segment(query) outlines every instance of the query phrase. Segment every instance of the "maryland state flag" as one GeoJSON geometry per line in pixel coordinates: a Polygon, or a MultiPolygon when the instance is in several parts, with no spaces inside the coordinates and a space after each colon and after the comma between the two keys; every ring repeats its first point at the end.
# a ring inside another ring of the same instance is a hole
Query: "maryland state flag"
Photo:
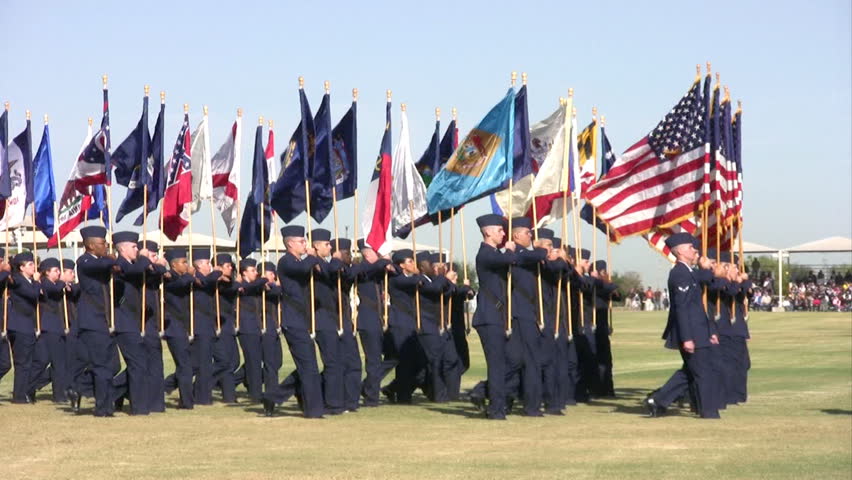
{"type": "Polygon", "coordinates": [[[432,213],[460,206],[489,194],[497,189],[513,175],[513,149],[515,98],[514,90],[510,88],[502,100],[468,134],[455,151],[445,167],[437,174],[430,184],[427,193],[428,212],[432,213]]]}

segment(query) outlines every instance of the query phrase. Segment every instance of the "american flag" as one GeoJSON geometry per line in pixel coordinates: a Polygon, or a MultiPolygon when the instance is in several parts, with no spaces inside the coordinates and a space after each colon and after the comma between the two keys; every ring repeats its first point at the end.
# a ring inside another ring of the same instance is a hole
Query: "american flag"
{"type": "Polygon", "coordinates": [[[706,181],[705,170],[709,161],[709,150],[705,121],[706,109],[699,78],[677,104],[651,132],[630,148],[613,164],[611,169],[586,193],[586,200],[597,208],[598,216],[610,225],[612,235],[617,239],[624,237],[643,234],[657,228],[666,228],[694,218],[702,206],[706,181]]]}
{"type": "Polygon", "coordinates": [[[165,194],[163,202],[163,233],[174,242],[188,224],[192,199],[191,142],[188,114],[185,115],[182,127],[178,135],[169,166],[166,182],[165,194]]]}

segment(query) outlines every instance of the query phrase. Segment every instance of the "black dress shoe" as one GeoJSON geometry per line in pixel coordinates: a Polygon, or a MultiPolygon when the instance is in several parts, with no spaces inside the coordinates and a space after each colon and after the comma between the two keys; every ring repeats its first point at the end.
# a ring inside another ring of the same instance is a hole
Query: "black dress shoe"
{"type": "Polygon", "coordinates": [[[298,408],[302,411],[304,411],[304,405],[302,395],[297,391],[294,395],[296,399],[298,408]]]}
{"type": "Polygon", "coordinates": [[[275,403],[272,401],[268,399],[264,398],[262,400],[264,412],[264,416],[267,417],[273,417],[274,415],[275,407],[275,403]]]}
{"type": "Polygon", "coordinates": [[[648,410],[650,418],[656,418],[664,416],[666,411],[664,407],[658,405],[655,400],[651,397],[645,399],[644,404],[648,410]]]}
{"type": "Polygon", "coordinates": [[[484,398],[476,396],[470,396],[470,402],[474,405],[478,412],[479,411],[485,411],[486,407],[486,403],[484,398]]]}
{"type": "Polygon", "coordinates": [[[117,412],[121,412],[123,409],[124,403],[124,399],[123,397],[118,399],[114,402],[114,410],[117,412]]]}
{"type": "Polygon", "coordinates": [[[387,399],[389,403],[393,403],[394,404],[398,402],[397,396],[395,392],[387,387],[382,387],[381,392],[387,399]]]}
{"type": "Polygon", "coordinates": [[[80,410],[81,398],[80,394],[72,389],[67,389],[66,394],[71,408],[74,413],[79,413],[80,410]]]}

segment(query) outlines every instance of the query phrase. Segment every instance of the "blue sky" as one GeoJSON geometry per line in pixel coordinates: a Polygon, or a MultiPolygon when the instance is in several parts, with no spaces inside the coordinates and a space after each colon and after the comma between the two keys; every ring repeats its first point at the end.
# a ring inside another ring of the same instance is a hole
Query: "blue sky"
{"type": "MultiPolygon", "coordinates": [[[[781,248],[832,235],[852,236],[852,57],[849,1],[791,2],[716,1],[608,2],[529,1],[503,5],[493,1],[443,2],[133,2],[4,0],[0,5],[1,57],[0,100],[12,102],[11,132],[23,128],[24,109],[31,109],[36,126],[49,113],[57,183],[65,180],[84,135],[88,116],[100,119],[100,76],[109,73],[113,142],[116,146],[138,121],[144,84],[151,85],[154,112],[159,90],[167,91],[167,150],[173,145],[182,117],[182,103],[190,104],[190,123],[199,122],[203,105],[209,105],[213,149],[221,144],[238,106],[244,109],[242,197],[250,181],[251,130],[259,115],[275,120],[278,154],[298,121],[297,77],[303,75],[313,109],[318,108],[325,79],[331,81],[333,122],[346,111],[353,87],[359,88],[359,173],[363,192],[378,148],[383,126],[385,89],[393,89],[396,128],[400,103],[407,103],[415,157],[425,148],[433,128],[435,106],[442,108],[445,125],[452,107],[457,107],[462,135],[502,97],[512,70],[529,73],[530,118],[534,122],[549,114],[572,86],[581,124],[588,122],[592,106],[607,116],[607,134],[619,153],[648,132],[691,85],[696,64],[710,60],[735,98],[744,101],[745,239],[781,248]]],[[[666,275],[666,262],[638,239],[613,248],[613,269],[640,271],[650,284],[661,285],[666,275]]],[[[485,200],[469,207],[466,218],[468,250],[473,253],[477,244],[474,217],[490,208],[485,200]]],[[[341,225],[351,225],[352,200],[340,202],[341,225]]],[[[436,229],[418,228],[418,241],[436,243],[436,229]]],[[[209,214],[195,217],[193,228],[209,233],[209,214]]],[[[113,193],[115,209],[124,195],[120,186],[113,193]]],[[[591,244],[591,231],[586,231],[584,245],[591,244]]],[[[40,127],[35,129],[34,143],[41,137],[40,127]]]]}

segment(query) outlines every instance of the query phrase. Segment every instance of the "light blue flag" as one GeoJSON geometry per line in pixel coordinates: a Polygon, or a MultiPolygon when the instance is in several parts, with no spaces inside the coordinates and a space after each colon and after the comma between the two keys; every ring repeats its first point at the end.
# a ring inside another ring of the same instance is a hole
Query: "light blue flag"
{"type": "Polygon", "coordinates": [[[34,196],[35,222],[38,229],[48,238],[53,236],[55,220],[54,213],[54,204],[56,200],[56,193],[53,172],[48,125],[45,125],[41,142],[33,161],[34,179],[34,196]]]}
{"type": "Polygon", "coordinates": [[[513,176],[513,152],[515,91],[510,88],[504,98],[466,135],[443,169],[434,177],[427,190],[427,205],[429,213],[458,207],[499,190],[513,176]]]}

